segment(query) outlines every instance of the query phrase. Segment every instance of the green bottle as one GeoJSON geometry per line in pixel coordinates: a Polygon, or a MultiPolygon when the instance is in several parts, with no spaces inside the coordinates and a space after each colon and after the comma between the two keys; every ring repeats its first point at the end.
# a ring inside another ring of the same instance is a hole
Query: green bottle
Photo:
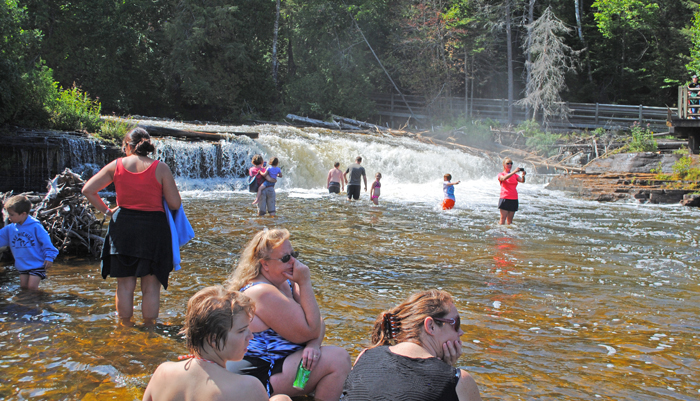
{"type": "Polygon", "coordinates": [[[300,390],[303,390],[305,386],[309,379],[311,371],[303,367],[303,360],[301,360],[298,369],[296,373],[296,377],[293,383],[293,387],[300,390]]]}

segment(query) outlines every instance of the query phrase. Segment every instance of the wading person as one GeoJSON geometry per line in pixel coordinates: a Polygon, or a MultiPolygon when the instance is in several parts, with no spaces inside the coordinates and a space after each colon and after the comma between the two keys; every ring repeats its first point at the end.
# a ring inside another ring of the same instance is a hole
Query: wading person
{"type": "Polygon", "coordinates": [[[451,174],[445,174],[443,178],[444,178],[443,185],[443,193],[444,197],[442,205],[442,210],[449,210],[453,208],[455,204],[456,199],[454,193],[454,185],[460,184],[461,180],[453,183],[452,184],[451,179],[452,178],[451,174]]]}
{"type": "Polygon", "coordinates": [[[148,157],[148,153],[155,150],[148,133],[143,128],[135,128],[124,137],[122,150],[127,155],[108,164],[86,183],[82,192],[95,208],[111,218],[101,257],[103,279],[109,276],[117,278],[116,304],[118,315],[124,325],[132,325],[134,291],[139,277],[142,291],[142,315],[146,325],[154,324],[159,312],[160,287],[167,289],[169,273],[173,270],[173,255],[170,229],[163,204],[163,198],[171,210],[179,210],[181,199],[172,174],[168,166],[148,157]],[[115,187],[117,207],[110,210],[97,193],[113,182],[115,187]]]}
{"type": "Polygon", "coordinates": [[[49,234],[39,221],[29,215],[32,205],[29,199],[21,195],[9,197],[5,204],[10,224],[0,229],[0,248],[8,246],[15,260],[14,265],[20,276],[20,289],[38,290],[41,280],[46,279],[46,272],[52,265],[55,258],[58,254],[58,250],[53,246],[49,234]]]}
{"type": "Polygon", "coordinates": [[[339,194],[340,192],[345,190],[345,184],[346,180],[341,170],[338,168],[340,163],[335,161],[333,169],[329,170],[327,178],[327,188],[330,193],[334,193],[339,194]]]}
{"type": "Polygon", "coordinates": [[[501,187],[500,196],[498,207],[500,211],[500,220],[499,224],[511,224],[515,213],[518,209],[519,204],[518,199],[518,194],[516,188],[519,182],[524,184],[526,171],[521,168],[514,169],[516,170],[511,172],[513,163],[510,158],[505,158],[503,161],[503,172],[499,173],[498,178],[501,187]],[[518,175],[517,172],[522,172],[522,175],[518,175]]]}
{"type": "Polygon", "coordinates": [[[476,382],[466,371],[453,367],[462,353],[460,336],[464,333],[460,327],[460,317],[451,295],[444,291],[430,290],[414,294],[401,304],[380,314],[375,322],[371,338],[371,346],[359,355],[345,383],[343,394],[343,401],[397,400],[414,401],[476,401],[481,399],[476,382]]]}
{"type": "Polygon", "coordinates": [[[258,194],[258,199],[256,204],[259,216],[263,216],[268,213],[273,217],[276,215],[276,195],[274,186],[268,186],[259,191],[259,189],[267,179],[265,175],[266,171],[262,155],[255,155],[252,159],[253,167],[249,169],[249,173],[250,177],[256,177],[254,179],[258,185],[255,190],[258,194]]]}
{"type": "MultiPolygon", "coordinates": [[[[185,336],[186,345],[191,355],[186,356],[183,362],[166,362],[160,365],[151,378],[143,396],[143,401],[178,400],[204,401],[215,400],[246,401],[267,401],[268,397],[261,383],[254,378],[231,373],[225,369],[226,361],[239,361],[245,353],[248,343],[253,337],[249,327],[254,311],[253,303],[249,298],[239,292],[227,291],[221,286],[203,288],[188,301],[185,322],[180,334],[185,336]]],[[[287,396],[282,395],[271,398],[275,401],[291,400],[287,396]]]]}
{"type": "Polygon", "coordinates": [[[367,190],[367,180],[365,171],[364,167],[360,165],[362,161],[362,157],[358,156],[355,163],[349,166],[344,173],[344,177],[347,183],[347,197],[349,202],[352,199],[358,200],[360,196],[361,189],[361,185],[360,178],[362,178],[364,182],[364,187],[365,193],[367,190]],[[348,172],[350,175],[350,179],[347,178],[348,172]]]}
{"type": "Polygon", "coordinates": [[[255,337],[250,341],[246,355],[241,362],[228,362],[227,367],[231,372],[255,376],[266,387],[269,395],[286,394],[293,397],[313,393],[315,400],[338,400],[346,377],[350,369],[349,355],[344,349],[332,346],[321,346],[326,331],[312,287],[309,268],[296,259],[298,254],[292,247],[287,230],[275,229],[266,229],[257,233],[248,243],[242,253],[238,264],[228,280],[228,289],[242,291],[255,302],[255,317],[250,325],[255,337]],[[311,372],[308,381],[302,390],[292,387],[300,363],[311,372]]]}

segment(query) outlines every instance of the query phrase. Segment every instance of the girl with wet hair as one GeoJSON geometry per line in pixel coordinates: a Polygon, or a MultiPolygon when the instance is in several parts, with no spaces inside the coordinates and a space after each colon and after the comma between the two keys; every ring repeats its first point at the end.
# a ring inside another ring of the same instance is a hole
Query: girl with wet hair
{"type": "Polygon", "coordinates": [[[109,276],[117,278],[116,307],[121,324],[132,326],[134,291],[139,277],[142,291],[142,313],[146,326],[154,325],[159,313],[160,287],[167,289],[169,273],[173,270],[173,258],[171,234],[163,203],[163,198],[171,210],[180,209],[181,198],[171,171],[167,165],[149,157],[148,153],[155,150],[149,135],[143,128],[136,128],[125,135],[122,148],[126,156],[113,161],[103,168],[84,185],[82,192],[98,211],[111,218],[101,257],[103,279],[109,276]],[[114,183],[117,206],[109,209],[97,192],[114,183]]]}
{"type": "Polygon", "coordinates": [[[453,367],[462,353],[460,336],[465,333],[460,328],[460,317],[450,293],[438,290],[429,290],[414,294],[401,304],[381,313],[375,322],[371,338],[371,346],[359,355],[346,381],[342,400],[347,401],[365,401],[378,399],[416,401],[447,401],[451,400],[464,401],[481,400],[475,380],[466,371],[453,367]]]}
{"type": "Polygon", "coordinates": [[[350,357],[342,347],[322,346],[325,333],[325,326],[312,287],[309,267],[297,260],[299,253],[292,248],[289,231],[282,229],[266,229],[257,233],[246,245],[228,282],[229,289],[243,292],[256,303],[255,317],[251,323],[254,336],[242,361],[227,363],[227,370],[237,373],[255,376],[267,389],[269,395],[284,394],[294,397],[314,393],[314,400],[339,400],[344,382],[350,369],[350,357]],[[304,388],[299,389],[292,386],[300,363],[311,372],[304,388]]]}
{"type": "MultiPolygon", "coordinates": [[[[184,399],[196,401],[203,400],[263,401],[268,399],[264,389],[260,382],[254,378],[235,374],[226,370],[226,361],[239,361],[245,353],[249,341],[253,337],[249,327],[254,313],[254,305],[248,297],[237,291],[227,291],[221,286],[211,286],[198,291],[188,302],[184,326],[180,333],[185,336],[187,347],[192,354],[180,358],[182,362],[166,362],[160,365],[153,375],[145,391],[143,400],[150,401],[184,399]]],[[[276,401],[290,401],[289,397],[282,395],[271,398],[276,401]]]]}

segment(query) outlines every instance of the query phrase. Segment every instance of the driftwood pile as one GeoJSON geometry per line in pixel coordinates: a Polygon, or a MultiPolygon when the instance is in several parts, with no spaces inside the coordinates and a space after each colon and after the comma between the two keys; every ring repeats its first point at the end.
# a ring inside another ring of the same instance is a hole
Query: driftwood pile
{"type": "MultiPolygon", "coordinates": [[[[50,180],[47,187],[48,192],[44,198],[33,193],[23,193],[33,204],[31,215],[39,220],[48,232],[54,246],[63,254],[81,255],[90,254],[96,257],[100,255],[104,242],[102,230],[105,218],[98,219],[93,212],[91,205],[81,192],[84,182],[77,174],[66,168],[63,172],[56,175],[54,179],[50,180]]],[[[13,195],[12,191],[0,195],[0,199],[4,201],[13,195]]]]}

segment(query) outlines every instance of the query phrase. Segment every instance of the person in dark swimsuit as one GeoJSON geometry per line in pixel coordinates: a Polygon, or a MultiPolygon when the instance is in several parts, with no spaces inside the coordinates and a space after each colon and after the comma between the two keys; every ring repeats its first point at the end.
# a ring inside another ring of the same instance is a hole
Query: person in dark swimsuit
{"type": "Polygon", "coordinates": [[[359,355],[345,383],[342,401],[392,400],[415,401],[477,401],[481,400],[476,382],[466,371],[453,367],[461,354],[460,336],[465,333],[460,329],[460,317],[450,293],[438,290],[429,290],[414,294],[397,307],[381,313],[375,322],[371,340],[372,346],[359,355]]]}
{"type": "Polygon", "coordinates": [[[344,348],[321,345],[326,331],[312,287],[309,268],[298,260],[298,252],[294,251],[289,239],[289,231],[281,229],[266,229],[257,233],[246,246],[242,253],[238,264],[227,281],[229,289],[243,292],[255,302],[255,315],[250,326],[255,338],[250,341],[243,362],[227,362],[227,369],[235,373],[252,375],[258,378],[267,389],[269,395],[284,394],[294,397],[313,393],[317,400],[339,400],[344,382],[351,367],[349,355],[344,348]],[[300,363],[311,372],[308,382],[302,391],[291,386],[300,363]]]}

